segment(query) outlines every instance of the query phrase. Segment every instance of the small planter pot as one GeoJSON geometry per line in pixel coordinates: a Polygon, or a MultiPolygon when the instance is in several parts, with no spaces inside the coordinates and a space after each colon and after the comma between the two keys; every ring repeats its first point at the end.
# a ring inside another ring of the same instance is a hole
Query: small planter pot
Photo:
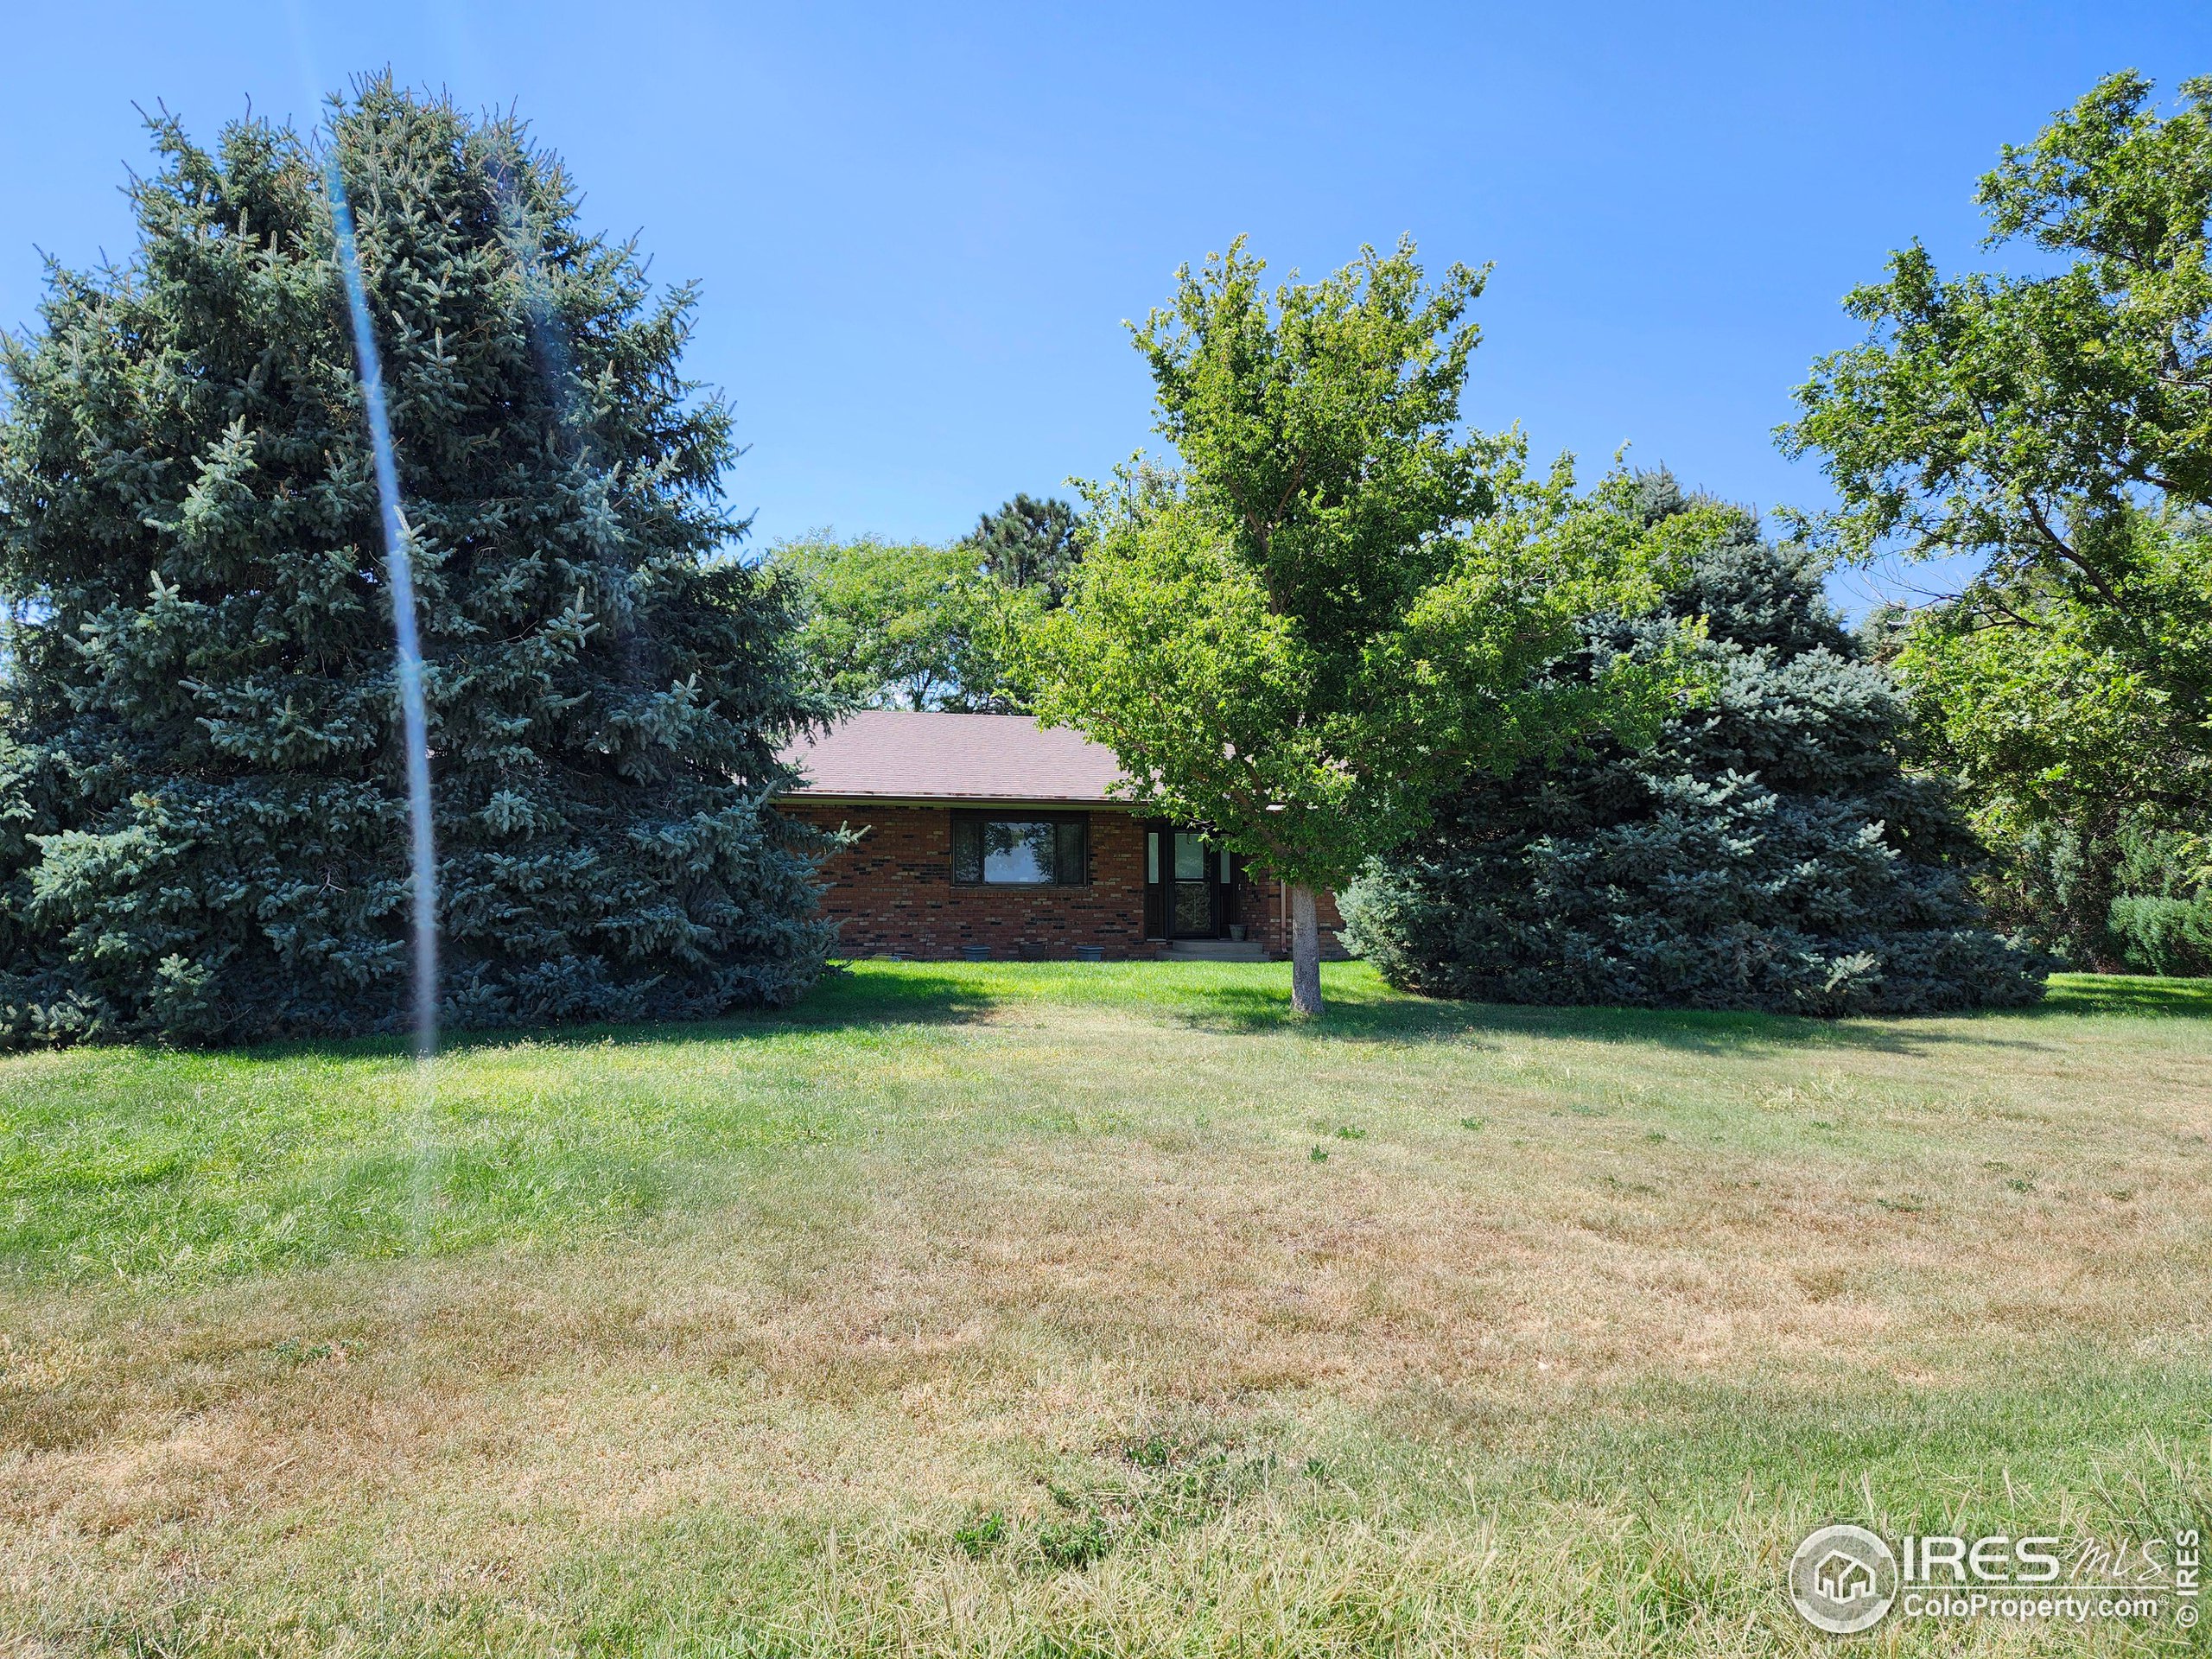
{"type": "Polygon", "coordinates": [[[1246,940],[1247,931],[1245,925],[1231,925],[1228,932],[1232,942],[1242,943],[1246,940]]]}

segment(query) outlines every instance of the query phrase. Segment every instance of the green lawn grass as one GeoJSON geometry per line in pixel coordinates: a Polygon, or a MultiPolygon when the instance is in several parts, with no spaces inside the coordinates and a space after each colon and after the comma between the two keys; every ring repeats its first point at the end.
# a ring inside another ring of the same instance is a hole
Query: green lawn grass
{"type": "MultiPolygon", "coordinates": [[[[2152,1531],[2212,1516],[2204,1287],[2212,1281],[2212,982],[2064,978],[2028,1014],[1893,1022],[1482,1007],[1400,997],[1356,963],[1330,969],[1325,1022],[1290,1020],[1281,967],[864,963],[789,1013],[715,1023],[456,1041],[425,1086],[397,1045],[304,1046],[210,1055],[118,1048],[0,1060],[0,1652],[1764,1652],[1822,1648],[1780,1596],[1781,1564],[1804,1530],[1838,1517],[1904,1530],[2152,1531]]],[[[2173,1628],[1890,1627],[1873,1643],[1912,1652],[2187,1646],[2173,1628]]]]}

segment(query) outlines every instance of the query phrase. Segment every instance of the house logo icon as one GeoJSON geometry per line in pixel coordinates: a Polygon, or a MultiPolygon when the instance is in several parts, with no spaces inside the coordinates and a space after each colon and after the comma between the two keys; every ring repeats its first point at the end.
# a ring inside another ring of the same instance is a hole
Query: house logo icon
{"type": "Polygon", "coordinates": [[[1856,1525],[1839,1524],[1817,1529],[1800,1545],[1790,1560],[1788,1577],[1791,1600],[1802,1618],[1817,1629],[1836,1635],[1869,1630],[1886,1615],[1896,1597],[1898,1583],[1897,1565],[1890,1547],[1875,1533],[1856,1525]]]}
{"type": "Polygon", "coordinates": [[[1875,1580],[1872,1568],[1854,1555],[1836,1548],[1817,1563],[1814,1570],[1814,1584],[1823,1596],[1838,1602],[1853,1602],[1875,1592],[1875,1580]]]}

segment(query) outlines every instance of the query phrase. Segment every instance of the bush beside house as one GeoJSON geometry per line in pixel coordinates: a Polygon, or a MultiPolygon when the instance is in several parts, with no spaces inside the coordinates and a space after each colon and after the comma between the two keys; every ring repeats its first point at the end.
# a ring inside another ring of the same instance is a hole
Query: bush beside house
{"type": "MultiPolygon", "coordinates": [[[[1763,543],[1749,518],[1707,550],[1657,616],[1592,623],[1576,673],[1663,646],[1681,619],[1707,620],[1710,700],[1671,718],[1656,745],[1641,753],[1604,741],[1560,764],[1478,778],[1443,805],[1434,829],[1369,869],[1344,900],[1353,943],[1398,984],[1436,994],[1504,1001],[1666,1005],[1835,1014],[2022,1005],[2039,996],[2044,961],[1983,927],[1967,887],[1977,849],[1940,784],[1904,774],[1895,755],[1901,700],[1823,602],[1817,564],[1803,551],[1763,543]]],[[[1655,521],[1685,510],[1681,493],[1662,475],[1643,480],[1647,512],[1655,521]]]]}

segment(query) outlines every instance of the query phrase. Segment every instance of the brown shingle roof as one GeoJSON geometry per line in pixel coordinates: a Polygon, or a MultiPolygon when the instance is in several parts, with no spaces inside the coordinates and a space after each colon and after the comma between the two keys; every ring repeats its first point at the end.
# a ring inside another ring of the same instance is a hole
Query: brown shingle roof
{"type": "Polygon", "coordinates": [[[1071,729],[1042,728],[1030,716],[864,709],[845,718],[824,734],[800,740],[785,751],[785,759],[803,774],[804,781],[789,793],[794,798],[1106,804],[1108,786],[1124,778],[1111,751],[1071,729]]]}

